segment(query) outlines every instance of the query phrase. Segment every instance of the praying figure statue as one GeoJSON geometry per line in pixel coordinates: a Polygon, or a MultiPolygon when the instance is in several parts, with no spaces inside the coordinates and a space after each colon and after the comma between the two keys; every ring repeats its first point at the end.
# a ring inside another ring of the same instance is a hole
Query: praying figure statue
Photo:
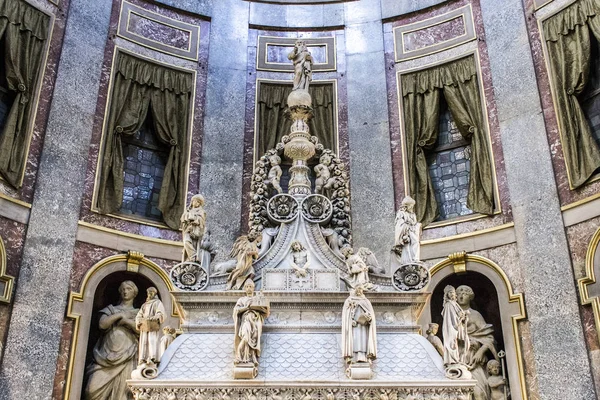
{"type": "Polygon", "coordinates": [[[292,259],[291,265],[295,272],[297,277],[304,277],[307,275],[307,271],[310,265],[310,258],[308,253],[306,249],[300,241],[297,240],[291,243],[292,259]]]}
{"type": "Polygon", "coordinates": [[[444,365],[447,366],[457,364],[465,364],[465,357],[469,347],[469,339],[467,333],[467,324],[468,316],[458,304],[456,291],[453,286],[447,285],[444,290],[443,308],[442,312],[443,320],[443,339],[444,353],[443,351],[444,365]]]}
{"type": "Polygon", "coordinates": [[[234,364],[253,364],[254,377],[256,374],[258,362],[261,352],[261,341],[262,328],[264,321],[269,315],[270,311],[270,307],[269,303],[261,293],[254,294],[255,283],[249,279],[244,285],[246,295],[240,298],[234,307],[233,316],[235,333],[234,346],[234,364]]]}
{"type": "Polygon", "coordinates": [[[293,61],[294,67],[294,71],[293,90],[304,90],[308,92],[309,84],[312,80],[312,65],[313,61],[311,53],[309,52],[305,41],[301,40],[296,40],[293,51],[288,54],[288,59],[293,61]]]}
{"type": "Polygon", "coordinates": [[[342,352],[347,364],[368,363],[377,358],[377,348],[375,318],[375,313],[370,301],[365,297],[362,286],[358,286],[351,291],[349,296],[344,303],[342,314],[342,352]]]}
{"type": "Polygon", "coordinates": [[[258,248],[256,243],[257,235],[251,232],[249,235],[240,236],[236,241],[229,256],[237,260],[235,268],[230,273],[227,280],[226,290],[241,290],[244,286],[247,280],[252,280],[255,274],[255,272],[252,264],[258,255],[258,248]]]}
{"type": "Polygon", "coordinates": [[[414,210],[415,202],[410,196],[406,196],[403,200],[395,218],[395,245],[393,249],[398,256],[399,261],[401,265],[420,262],[420,249],[421,223],[417,222],[417,218],[414,210]]]}
{"type": "Polygon", "coordinates": [[[190,205],[182,215],[181,218],[181,225],[183,233],[184,255],[184,262],[197,262],[201,261],[199,258],[200,246],[205,232],[206,222],[206,214],[203,207],[205,202],[204,197],[200,194],[196,194],[191,198],[190,205]]]}
{"type": "Polygon", "coordinates": [[[269,157],[269,161],[271,165],[271,167],[268,173],[267,179],[264,183],[268,186],[272,186],[278,193],[282,193],[282,189],[280,185],[280,179],[282,175],[282,170],[280,166],[281,158],[275,154],[269,157]]]}
{"type": "Polygon", "coordinates": [[[99,325],[102,335],[95,345],[93,350],[91,363],[86,369],[87,383],[83,395],[84,400],[102,400],[109,399],[130,400],[134,398],[127,386],[126,381],[130,379],[137,362],[138,346],[138,334],[136,328],[135,317],[138,312],[133,303],[138,293],[138,289],[134,282],[127,280],[121,283],[118,290],[120,297],[119,305],[109,305],[99,311],[100,318],[99,325]]]}
{"type": "Polygon", "coordinates": [[[351,254],[346,261],[346,265],[348,270],[348,278],[344,281],[352,288],[356,288],[360,286],[362,290],[371,290],[375,288],[374,284],[370,282],[369,277],[369,268],[364,261],[360,254],[351,254]]]}
{"type": "Polygon", "coordinates": [[[159,361],[159,348],[160,326],[165,320],[166,312],[163,304],[157,296],[157,290],[154,286],[147,289],[147,300],[141,307],[135,319],[136,325],[136,329],[140,332],[139,349],[138,364],[154,364],[159,361]]]}
{"type": "Polygon", "coordinates": [[[332,187],[334,179],[332,179],[330,170],[329,168],[331,164],[332,160],[332,156],[326,153],[322,154],[319,160],[319,164],[314,167],[314,171],[316,176],[315,185],[315,193],[324,195],[329,198],[329,192],[332,187]]]}
{"type": "Polygon", "coordinates": [[[428,341],[432,344],[438,353],[442,356],[444,355],[444,346],[437,334],[439,327],[439,325],[435,323],[429,323],[428,328],[426,331],[427,337],[426,337],[428,341]]]}

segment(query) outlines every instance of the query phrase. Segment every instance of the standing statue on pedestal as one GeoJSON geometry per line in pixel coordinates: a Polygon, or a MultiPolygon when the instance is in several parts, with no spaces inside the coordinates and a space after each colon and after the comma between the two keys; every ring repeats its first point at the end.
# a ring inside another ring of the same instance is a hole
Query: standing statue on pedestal
{"type": "Polygon", "coordinates": [[[251,232],[249,235],[240,236],[236,241],[229,256],[237,260],[235,268],[228,276],[227,281],[226,290],[241,290],[245,285],[245,281],[254,279],[255,272],[252,264],[258,255],[258,248],[256,243],[257,235],[251,232]]]}
{"type": "Polygon", "coordinates": [[[136,317],[136,329],[140,332],[139,349],[139,365],[145,364],[149,365],[154,364],[159,360],[160,329],[166,315],[166,312],[163,304],[157,296],[157,290],[154,286],[147,289],[147,300],[141,307],[136,317]]]}
{"type": "Polygon", "coordinates": [[[283,191],[280,185],[280,180],[283,172],[280,166],[281,161],[281,157],[275,154],[270,156],[269,160],[271,167],[268,173],[268,179],[264,181],[268,188],[270,185],[278,194],[283,192],[283,191]]]}
{"type": "Polygon", "coordinates": [[[305,41],[301,40],[296,40],[293,51],[288,54],[288,59],[293,61],[294,67],[294,71],[293,90],[304,90],[308,92],[309,84],[312,80],[312,65],[313,61],[311,53],[309,52],[305,41]]]}
{"type": "Polygon", "coordinates": [[[406,196],[403,200],[395,218],[395,245],[393,249],[398,256],[400,264],[408,264],[420,262],[420,247],[421,225],[417,220],[414,210],[415,202],[410,196],[406,196]]]}
{"type": "Polygon", "coordinates": [[[465,285],[461,285],[456,289],[457,301],[462,310],[468,315],[467,328],[468,339],[471,344],[466,355],[465,361],[473,377],[477,382],[474,392],[474,400],[491,400],[490,387],[488,381],[487,371],[488,353],[495,359],[499,359],[495,345],[495,340],[493,334],[494,330],[492,324],[487,324],[481,313],[471,308],[471,302],[474,298],[475,294],[471,287],[465,285]]]}
{"type": "MultiPolygon", "coordinates": [[[[442,312],[443,320],[443,337],[444,353],[443,351],[444,365],[448,368],[454,368],[455,365],[465,365],[465,358],[469,348],[469,339],[467,335],[467,324],[468,316],[458,304],[456,300],[457,296],[455,288],[449,285],[445,287],[444,291],[443,308],[442,312]]],[[[461,369],[460,367],[455,367],[461,369]]]]}
{"type": "Polygon", "coordinates": [[[204,198],[201,194],[197,194],[192,197],[189,207],[181,216],[181,223],[183,235],[184,253],[184,262],[197,262],[201,261],[199,258],[200,245],[204,236],[206,223],[206,213],[203,207],[205,202],[204,198]]]}
{"type": "Polygon", "coordinates": [[[365,297],[362,286],[358,286],[351,291],[344,304],[342,312],[342,354],[347,364],[349,364],[348,373],[349,377],[353,379],[368,379],[373,375],[370,367],[372,360],[377,358],[377,348],[375,318],[375,313],[370,301],[365,297]]]}
{"type": "Polygon", "coordinates": [[[138,293],[138,287],[131,281],[127,280],[122,282],[119,287],[120,301],[117,306],[109,305],[99,311],[100,317],[99,325],[102,335],[94,347],[92,362],[86,369],[87,383],[82,397],[86,400],[98,400],[113,399],[117,400],[134,399],[125,382],[130,379],[137,362],[138,346],[138,339],[135,322],[135,317],[139,310],[133,307],[134,300],[138,293]]]}
{"type": "Polygon", "coordinates": [[[268,317],[270,312],[270,306],[268,301],[262,295],[262,293],[254,294],[254,290],[255,286],[253,280],[248,280],[244,285],[246,296],[240,298],[235,305],[233,312],[234,327],[235,331],[234,348],[234,379],[247,379],[256,377],[258,369],[258,359],[261,353],[261,343],[260,343],[264,319],[268,317]]]}

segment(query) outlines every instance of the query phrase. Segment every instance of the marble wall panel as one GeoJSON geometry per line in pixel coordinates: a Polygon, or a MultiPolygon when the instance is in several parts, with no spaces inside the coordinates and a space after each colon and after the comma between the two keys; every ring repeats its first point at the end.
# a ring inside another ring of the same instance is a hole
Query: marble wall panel
{"type": "MultiPolygon", "coordinates": [[[[258,35],[257,53],[257,62],[256,69],[277,72],[289,73],[294,71],[293,63],[287,58],[288,53],[293,50],[294,44],[297,38],[293,37],[283,37],[262,35],[258,35]]],[[[336,43],[335,36],[325,36],[321,37],[304,38],[313,58],[312,72],[325,71],[336,71],[336,43]]]]}
{"type": "MultiPolygon", "coordinates": [[[[297,38],[305,38],[318,41],[322,38],[335,37],[336,61],[336,71],[313,71],[313,80],[337,80],[338,138],[339,155],[347,165],[349,160],[347,114],[347,101],[345,47],[344,30],[338,30],[307,32],[303,31],[269,31],[254,29],[250,29],[248,40],[248,60],[247,65],[248,77],[246,91],[245,127],[244,140],[244,156],[243,185],[242,190],[244,194],[250,193],[250,186],[254,160],[255,108],[257,79],[263,79],[285,81],[291,81],[293,77],[293,72],[262,71],[257,69],[257,54],[260,36],[276,37],[292,41],[297,38]]],[[[246,232],[248,224],[248,215],[249,197],[245,194],[242,198],[241,230],[246,232]]]]}
{"type": "Polygon", "coordinates": [[[543,0],[526,0],[525,18],[527,26],[540,97],[547,134],[558,193],[561,207],[581,200],[600,192],[600,180],[588,183],[575,190],[571,190],[568,179],[567,170],[561,142],[557,117],[554,108],[548,69],[547,65],[543,39],[541,33],[541,22],[538,16],[557,11],[559,5],[567,4],[571,0],[565,1],[547,2],[543,0]],[[533,10],[540,7],[542,3],[549,3],[544,9],[536,12],[533,10]]]}
{"type": "Polygon", "coordinates": [[[150,237],[171,240],[181,240],[180,232],[169,229],[164,224],[149,224],[123,219],[118,216],[102,215],[92,211],[92,203],[97,171],[97,166],[103,132],[105,115],[111,78],[113,57],[116,47],[127,50],[148,58],[164,63],[196,71],[196,88],[193,112],[191,147],[188,174],[188,199],[194,194],[199,193],[200,156],[202,149],[202,137],[204,118],[204,110],[208,56],[208,44],[210,29],[210,23],[206,20],[173,11],[169,9],[142,1],[133,1],[132,3],[155,13],[159,13],[169,18],[179,20],[186,24],[200,26],[200,39],[198,58],[197,62],[190,61],[163,53],[138,45],[116,35],[118,27],[120,2],[116,4],[112,11],[108,38],[103,64],[91,142],[90,146],[88,166],[86,173],[85,189],[82,203],[80,220],[109,228],[150,237]]]}
{"type": "Polygon", "coordinates": [[[449,225],[426,228],[423,233],[423,240],[434,239],[492,227],[504,224],[512,221],[512,215],[504,165],[504,158],[500,138],[500,132],[489,59],[485,42],[485,33],[479,3],[475,1],[460,0],[451,4],[444,3],[419,13],[413,14],[384,23],[384,38],[389,119],[390,123],[390,138],[392,146],[393,175],[396,210],[405,194],[405,174],[403,160],[402,135],[403,130],[400,124],[397,71],[422,68],[427,65],[436,64],[471,53],[475,53],[479,60],[479,78],[483,85],[497,184],[501,211],[497,215],[461,222],[448,221],[449,225]],[[480,39],[438,53],[398,63],[395,62],[394,45],[394,29],[400,27],[417,23],[440,15],[449,14],[454,10],[471,5],[476,37],[480,39]]]}

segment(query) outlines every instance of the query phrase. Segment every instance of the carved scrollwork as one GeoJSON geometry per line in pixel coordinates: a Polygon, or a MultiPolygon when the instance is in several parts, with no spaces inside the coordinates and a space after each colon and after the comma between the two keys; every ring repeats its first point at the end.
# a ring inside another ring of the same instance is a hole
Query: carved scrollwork
{"type": "Polygon", "coordinates": [[[295,219],[298,213],[298,203],[293,196],[286,194],[279,194],[274,196],[268,201],[267,210],[269,218],[275,222],[280,223],[288,223],[295,219]]]}
{"type": "Polygon", "coordinates": [[[331,219],[333,210],[332,209],[332,205],[330,200],[324,196],[316,194],[307,197],[303,200],[301,205],[303,217],[308,221],[314,223],[325,224],[331,219]]]}
{"type": "Polygon", "coordinates": [[[200,264],[193,262],[184,262],[174,266],[170,272],[170,278],[176,287],[182,290],[189,291],[199,291],[205,289],[208,284],[208,272],[200,264]]]}
{"type": "Polygon", "coordinates": [[[428,269],[423,264],[417,263],[413,263],[411,264],[404,264],[398,267],[394,272],[392,278],[392,284],[397,290],[404,291],[417,291],[422,289],[430,282],[430,275],[428,269]]]}

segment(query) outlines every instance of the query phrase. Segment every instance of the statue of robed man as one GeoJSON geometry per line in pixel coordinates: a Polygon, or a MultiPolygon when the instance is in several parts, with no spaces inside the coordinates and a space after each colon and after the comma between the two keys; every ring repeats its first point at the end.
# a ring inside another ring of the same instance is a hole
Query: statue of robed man
{"type": "Polygon", "coordinates": [[[377,357],[376,329],[375,322],[375,313],[371,303],[364,295],[362,286],[359,286],[350,292],[350,296],[345,301],[342,312],[342,348],[343,356],[347,363],[352,364],[369,362],[377,357]]]}

